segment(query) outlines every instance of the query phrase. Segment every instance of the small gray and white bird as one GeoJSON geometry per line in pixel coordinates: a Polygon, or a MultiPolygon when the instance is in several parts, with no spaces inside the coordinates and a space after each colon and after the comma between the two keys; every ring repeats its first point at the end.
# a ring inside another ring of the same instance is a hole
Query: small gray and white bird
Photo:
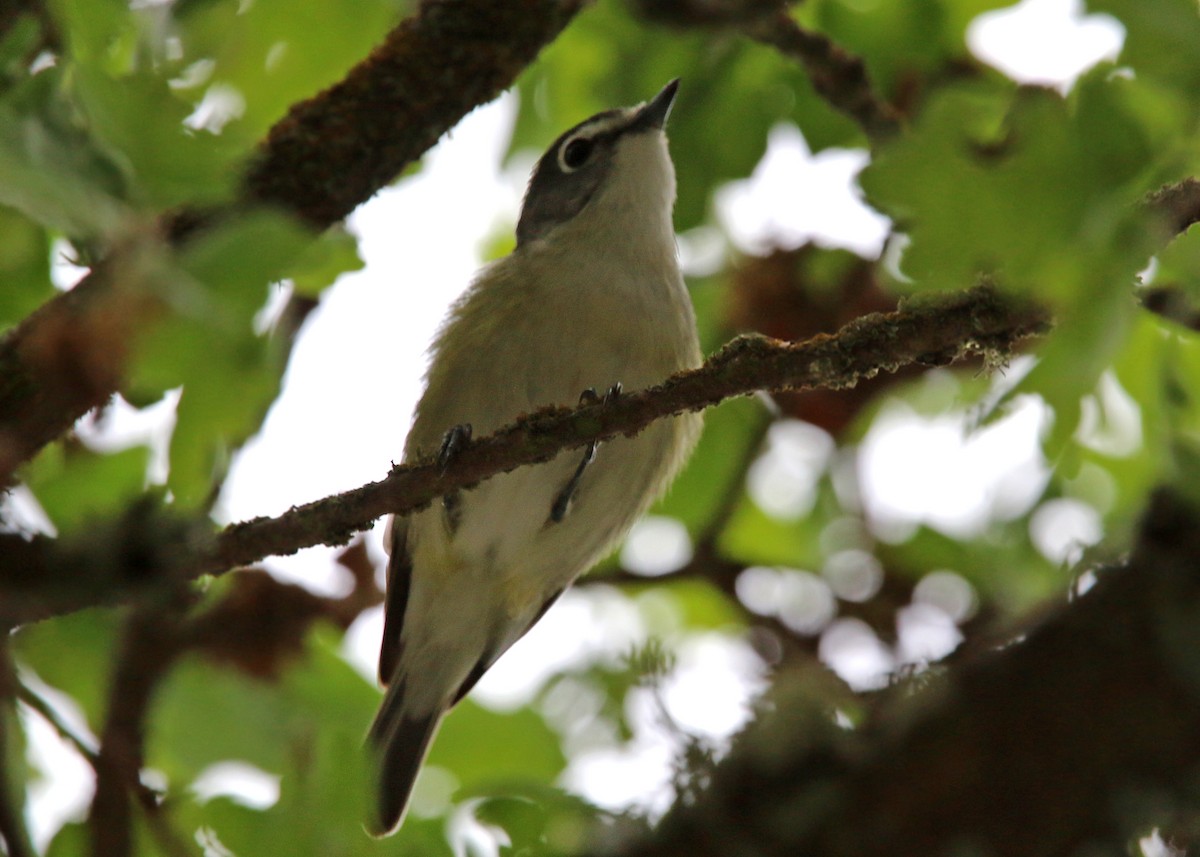
{"type": "MultiPolygon", "coordinates": [[[[701,362],[693,309],[678,266],[672,219],[676,181],[664,129],[679,84],[674,80],[647,104],[599,113],[564,133],[539,160],[530,181],[517,228],[517,246],[511,254],[485,268],[451,311],[434,344],[426,387],[405,446],[406,462],[452,447],[467,426],[480,436],[544,405],[571,406],[597,391],[640,390],[701,362]]],[[[379,676],[387,691],[368,738],[378,763],[379,796],[372,828],[382,836],[400,826],[415,778],[442,718],[512,644],[528,631],[573,580],[609,551],[679,471],[701,432],[699,415],[689,414],[656,422],[633,438],[617,438],[586,451],[567,450],[549,462],[504,473],[391,524],[386,615],[379,676]]]]}

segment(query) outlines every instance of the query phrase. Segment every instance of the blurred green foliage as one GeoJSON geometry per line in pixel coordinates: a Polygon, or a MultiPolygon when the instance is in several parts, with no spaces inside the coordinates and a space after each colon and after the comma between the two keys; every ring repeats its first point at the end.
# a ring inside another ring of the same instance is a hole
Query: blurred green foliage
{"type": "MultiPolygon", "coordinates": [[[[984,276],[1000,289],[1044,302],[1056,315],[1056,331],[1034,346],[1035,366],[1012,381],[977,364],[892,383],[854,414],[831,459],[816,469],[812,508],[797,516],[773,515],[745,484],[775,412],[756,400],[728,401],[708,412],[706,432],[687,471],[654,512],[681,521],[696,544],[735,567],[762,566],[818,572],[848,546],[873,553],[900,599],[930,572],[952,570],[974,587],[980,615],[1013,621],[1071,587],[1077,573],[1040,549],[1030,523],[1048,501],[1068,499],[1094,510],[1105,535],[1104,556],[1123,551],[1150,489],[1166,480],[1196,492],[1200,443],[1200,348],[1195,331],[1139,307],[1139,281],[1200,300],[1200,240],[1195,229],[1172,239],[1139,202],[1148,192],[1197,170],[1200,18],[1193,0],[1090,0],[1087,9],[1116,17],[1127,33],[1120,57],[1089,70],[1068,92],[1020,85],[971,57],[964,32],[978,14],[1007,5],[999,0],[810,0],[795,8],[796,20],[862,57],[878,93],[907,117],[904,133],[875,145],[860,186],[867,202],[895,222],[894,264],[875,266],[889,299],[967,288],[984,276]],[[924,420],[952,414],[994,423],[1022,396],[1036,396],[1048,413],[1045,491],[1024,509],[987,521],[973,535],[956,537],[921,519],[901,534],[875,532],[853,459],[887,402],[900,402],[924,420]],[[1110,441],[1131,402],[1137,442],[1110,441]]],[[[0,330],[15,325],[55,293],[50,277],[54,253],[91,260],[128,241],[145,242],[164,212],[230,200],[246,157],[289,106],[340,79],[413,4],[392,0],[182,0],[164,4],[101,0],[52,0],[53,33],[28,15],[0,34],[0,330]]],[[[194,655],[172,669],[153,700],[145,761],[169,786],[164,815],[187,842],[206,843],[213,854],[451,854],[471,824],[501,828],[502,853],[573,853],[601,812],[560,788],[576,747],[547,711],[556,689],[597,700],[592,713],[618,743],[635,735],[625,703],[647,676],[609,652],[561,669],[525,707],[504,714],[467,701],[447,720],[429,760],[454,782],[440,815],[412,815],[394,843],[378,845],[358,826],[369,797],[361,741],[379,695],[341,656],[339,632],[320,624],[278,676],[254,676],[194,655]],[[200,798],[188,787],[213,766],[232,759],[279,778],[279,799],[264,809],[227,794],[200,798]]],[[[287,282],[297,295],[315,300],[345,272],[362,267],[353,237],[338,228],[316,238],[282,212],[252,210],[199,234],[180,251],[158,248],[140,285],[157,307],[139,332],[125,396],[143,406],[181,389],[166,488],[148,485],[148,450],[95,451],[73,440],[50,446],[21,475],[59,534],[78,534],[152,490],[179,509],[203,511],[218,491],[233,451],[256,432],[279,391],[290,342],[261,321],[272,283],[287,282]]],[[[812,151],[869,145],[859,128],[820,97],[798,64],[727,29],[648,24],[618,0],[604,0],[585,10],[520,78],[511,153],[539,151],[561,131],[601,109],[645,100],[675,76],[683,81],[669,130],[679,180],[678,229],[718,228],[713,199],[718,188],[755,170],[774,125],[797,124],[812,151]]],[[[93,735],[102,729],[122,616],[93,610],[22,628],[12,636],[19,668],[73,698],[93,735]]],[[[637,622],[676,641],[698,634],[739,635],[753,618],[729,586],[713,586],[701,572],[660,579],[623,579],[620,591],[637,622]]],[[[730,285],[740,274],[726,238],[726,266],[692,283],[706,351],[732,336],[730,285]]],[[[9,781],[35,776],[17,764],[25,745],[8,709],[1,711],[9,781]]],[[[84,854],[87,830],[68,823],[48,846],[50,855],[84,854]]],[[[807,264],[844,268],[844,251],[819,251],[807,264]]],[[[153,832],[141,826],[138,854],[165,854],[153,832]]],[[[818,639],[798,634],[791,644],[812,654],[818,639]]],[[[613,558],[597,573],[610,582],[622,572],[613,558]]]]}

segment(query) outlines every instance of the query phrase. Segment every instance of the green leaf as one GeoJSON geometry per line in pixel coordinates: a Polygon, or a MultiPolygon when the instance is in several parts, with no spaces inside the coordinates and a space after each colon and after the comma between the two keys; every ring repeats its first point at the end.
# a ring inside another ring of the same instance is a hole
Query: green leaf
{"type": "Polygon", "coordinates": [[[429,755],[428,763],[446,768],[455,776],[463,790],[469,793],[482,793],[515,782],[553,782],[566,766],[559,738],[533,710],[521,709],[507,713],[490,711],[468,699],[456,707],[444,722],[429,755]]]}
{"type": "Polygon", "coordinates": [[[904,3],[860,3],[843,1],[817,3],[807,17],[814,18],[816,26],[843,48],[865,58],[872,81],[885,96],[894,96],[901,85],[923,78],[947,64],[951,58],[967,54],[961,31],[955,32],[941,0],[910,0],[904,3]]]}
{"type": "Polygon", "coordinates": [[[1136,306],[1130,296],[1110,291],[1099,293],[1091,304],[1080,306],[1075,315],[1062,318],[1054,333],[1040,350],[1038,363],[1012,390],[1007,399],[1030,393],[1038,394],[1054,411],[1054,421],[1045,440],[1046,456],[1052,460],[1058,457],[1074,435],[1081,415],[1081,398],[1093,391],[1129,332],[1136,306]]]}
{"type": "Polygon", "coordinates": [[[0,331],[22,319],[55,293],[50,280],[50,239],[44,228],[11,208],[0,206],[0,311],[0,331]]]}
{"type": "Polygon", "coordinates": [[[193,111],[193,106],[180,99],[161,76],[148,71],[115,78],[96,67],[81,65],[74,70],[76,93],[87,118],[89,132],[124,169],[134,202],[155,212],[183,204],[210,205],[233,198],[240,160],[249,152],[252,141],[191,130],[183,122],[193,111]]]}
{"type": "Polygon", "coordinates": [[[1186,295],[1194,305],[1200,302],[1200,227],[1193,226],[1170,242],[1156,257],[1158,263],[1153,282],[1154,287],[1168,289],[1186,295]]]}
{"type": "MultiPolygon", "coordinates": [[[[314,248],[319,242],[295,220],[281,212],[259,209],[242,213],[238,217],[225,220],[186,245],[180,253],[179,264],[183,271],[208,288],[216,298],[207,308],[214,325],[223,322],[218,313],[228,315],[228,324],[241,328],[266,302],[268,284],[283,278],[289,270],[325,253],[314,248]]],[[[331,238],[329,250],[337,249],[331,238]]]]}
{"type": "Polygon", "coordinates": [[[340,638],[322,629],[311,636],[305,654],[276,681],[258,681],[198,659],[188,660],[171,673],[159,692],[147,746],[147,764],[164,772],[178,791],[212,763],[227,760],[241,760],[281,777],[279,802],[265,811],[254,810],[224,797],[180,808],[191,827],[208,827],[233,853],[254,853],[264,841],[286,854],[367,854],[371,841],[361,829],[370,801],[371,779],[362,740],[379,697],[377,692],[337,654],[340,638]]]}
{"type": "Polygon", "coordinates": [[[359,254],[357,238],[343,227],[337,226],[328,230],[306,248],[287,273],[298,295],[316,298],[343,274],[363,269],[365,263],[359,254]]]}
{"type": "Polygon", "coordinates": [[[1124,44],[1117,62],[1133,69],[1135,76],[1156,81],[1191,101],[1193,117],[1200,98],[1200,64],[1196,64],[1193,49],[1200,39],[1200,16],[1192,0],[1088,0],[1087,5],[1091,11],[1108,13],[1117,18],[1125,29],[1124,44]]]}
{"type": "MultiPolygon", "coordinates": [[[[16,701],[9,691],[0,702],[0,760],[4,764],[0,773],[8,806],[7,811],[11,813],[5,832],[8,853],[19,848],[26,853],[32,853],[32,844],[27,840],[28,832],[25,820],[27,816],[27,783],[35,777],[35,769],[30,766],[27,755],[29,748],[16,701]]],[[[8,673],[9,664],[5,663],[2,668],[8,673]]]]}
{"type": "Polygon", "coordinates": [[[24,625],[13,634],[14,653],[19,663],[32,668],[43,681],[67,694],[81,707],[93,731],[99,733],[107,703],[107,683],[112,668],[111,659],[117,643],[118,615],[112,610],[94,609],[79,612],[39,623],[24,625]]]}
{"type": "Polygon", "coordinates": [[[165,299],[174,312],[140,336],[128,386],[139,399],[152,398],[173,387],[183,386],[171,443],[168,485],[178,504],[195,507],[207,501],[228,464],[228,452],[256,431],[278,391],[284,366],[284,344],[254,331],[254,316],[266,301],[268,283],[281,278],[311,243],[308,233],[282,214],[258,210],[224,222],[188,243],[178,257],[179,273],[168,285],[165,299]]]}
{"type": "Polygon", "coordinates": [[[113,516],[143,494],[151,451],[147,447],[138,446],[112,453],[96,452],[77,444],[65,449],[61,443],[46,447],[24,470],[25,481],[61,535],[76,531],[97,519],[113,516]]]}
{"type": "Polygon", "coordinates": [[[579,854],[587,848],[598,812],[585,802],[558,789],[542,787],[526,789],[506,796],[486,799],[479,804],[475,811],[476,817],[486,823],[498,826],[508,834],[509,844],[501,847],[501,854],[522,855],[526,854],[555,855],[579,854]]]}
{"type": "Polygon", "coordinates": [[[302,726],[306,712],[290,710],[288,696],[279,685],[258,680],[207,660],[190,657],[173,669],[159,693],[154,714],[157,726],[148,744],[148,758],[174,783],[187,784],[214,763],[229,760],[243,761],[269,772],[280,772],[286,767],[288,751],[286,733],[294,719],[302,726]]]}
{"type": "Polygon", "coordinates": [[[1145,264],[1153,231],[1134,206],[1153,181],[1144,168],[1150,154],[1137,117],[1125,110],[1122,81],[1093,79],[1083,86],[1074,110],[1062,97],[1048,90],[1023,89],[1013,92],[987,84],[948,88],[933,98],[909,135],[884,148],[860,179],[875,206],[894,217],[912,238],[901,267],[922,289],[945,290],[971,285],[980,274],[994,274],[1002,285],[1052,302],[1059,307],[1088,303],[1097,290],[1128,290],[1134,272],[1145,264]]]}
{"type": "Polygon", "coordinates": [[[1127,334],[1134,307],[1129,295],[1136,276],[1161,236],[1161,226],[1136,203],[1159,176],[1151,154],[1158,131],[1146,128],[1141,112],[1131,107],[1139,92],[1134,83],[1113,76],[1101,69],[1081,80],[1071,102],[1048,90],[1020,89],[1010,94],[993,86],[954,87],[934,96],[910,136],[888,146],[862,176],[863,186],[877,204],[897,219],[912,239],[901,266],[920,289],[948,290],[972,284],[981,274],[994,278],[1001,287],[1024,293],[1054,308],[1058,325],[1039,355],[1039,363],[1010,395],[1036,391],[1056,410],[1048,447],[1051,458],[1060,453],[1075,431],[1080,413],[1079,399],[1093,389],[1127,334]]]}
{"type": "Polygon", "coordinates": [[[683,522],[693,536],[702,532],[713,516],[722,499],[732,491],[739,492],[743,489],[736,483],[744,473],[745,462],[761,443],[764,429],[770,417],[760,401],[742,398],[728,400],[704,413],[704,430],[696,450],[689,462],[666,496],[654,508],[653,513],[675,518],[683,522]]]}
{"type": "Polygon", "coordinates": [[[143,390],[149,380],[182,385],[184,389],[176,411],[177,418],[170,445],[170,467],[167,484],[178,507],[197,508],[210,499],[212,490],[220,482],[229,463],[229,453],[257,430],[279,390],[283,366],[277,346],[266,338],[254,336],[252,331],[240,336],[221,336],[210,326],[193,320],[171,319],[144,335],[139,347],[136,382],[143,390]]]}
{"type": "Polygon", "coordinates": [[[416,5],[408,0],[314,0],[300,4],[284,0],[256,0],[251,5],[230,0],[179,3],[173,13],[186,63],[204,62],[210,68],[190,86],[181,87],[198,100],[214,85],[237,94],[244,104],[243,112],[225,126],[222,133],[232,133],[247,141],[258,141],[289,107],[338,82],[353,65],[366,57],[402,15],[416,5]]]}
{"type": "Polygon", "coordinates": [[[90,838],[87,825],[82,822],[71,822],[63,826],[55,835],[45,852],[45,857],[77,857],[89,853],[90,838]]]}
{"type": "Polygon", "coordinates": [[[815,569],[820,567],[823,559],[819,541],[824,522],[820,508],[816,509],[813,514],[788,521],[779,520],[768,515],[745,495],[718,539],[718,547],[722,555],[746,566],[755,565],[780,566],[802,569],[815,569]]]}
{"type": "MultiPolygon", "coordinates": [[[[1085,448],[1082,459],[1098,466],[1109,476],[1113,494],[1106,515],[1106,530],[1131,529],[1138,520],[1149,494],[1162,483],[1173,484],[1188,492],[1192,490],[1186,478],[1200,430],[1200,360],[1200,337],[1193,331],[1180,328],[1149,312],[1138,313],[1131,334],[1113,364],[1113,374],[1136,407],[1140,444],[1131,449],[1085,448]]],[[[1102,398],[1096,408],[1101,429],[1106,416],[1102,398]]]]}
{"type": "Polygon", "coordinates": [[[23,12],[17,11],[15,17],[6,18],[7,30],[0,35],[0,83],[6,78],[16,79],[24,76],[27,70],[28,57],[34,54],[38,48],[42,38],[42,26],[31,9],[23,12]]]}
{"type": "Polygon", "coordinates": [[[113,233],[128,219],[128,211],[120,199],[124,192],[119,170],[79,128],[70,105],[61,93],[62,71],[53,67],[28,78],[0,97],[0,176],[0,203],[18,210],[32,220],[74,236],[91,237],[113,233]]]}
{"type": "Polygon", "coordinates": [[[138,35],[138,19],[136,13],[123,0],[51,0],[49,5],[54,14],[55,25],[61,30],[70,55],[84,62],[95,63],[107,62],[114,67],[127,67],[130,45],[136,42],[138,35]]]}

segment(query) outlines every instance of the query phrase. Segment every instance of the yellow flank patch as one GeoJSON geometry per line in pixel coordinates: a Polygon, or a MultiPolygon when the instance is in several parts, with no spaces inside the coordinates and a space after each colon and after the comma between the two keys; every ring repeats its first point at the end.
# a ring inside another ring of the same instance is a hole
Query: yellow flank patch
{"type": "Polygon", "coordinates": [[[516,574],[506,575],[503,586],[503,594],[506,613],[510,619],[516,619],[525,615],[540,604],[544,594],[539,587],[533,585],[533,581],[516,574]]]}

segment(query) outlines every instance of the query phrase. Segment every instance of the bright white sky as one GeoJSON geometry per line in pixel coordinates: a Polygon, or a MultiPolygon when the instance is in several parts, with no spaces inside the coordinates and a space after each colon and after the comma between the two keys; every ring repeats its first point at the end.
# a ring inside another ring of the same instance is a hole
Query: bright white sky
{"type": "MultiPolygon", "coordinates": [[[[350,226],[359,236],[366,270],[346,276],[328,292],[297,341],[281,395],[259,435],[236,460],[220,502],[221,515],[229,521],[269,514],[383,477],[400,452],[421,384],[425,350],[448,304],[470,281],[486,238],[514,225],[529,164],[505,173],[500,168],[515,111],[514,97],[507,95],[471,114],[427,156],[422,172],[382,192],[352,215],[350,226]]],[[[962,419],[923,420],[900,407],[888,410],[862,446],[860,474],[866,506],[883,527],[899,533],[922,521],[954,533],[969,533],[990,515],[1025,507],[1041,483],[1036,438],[1043,415],[1032,405],[986,431],[967,436],[962,419]],[[929,478],[935,460],[946,478],[929,478]]],[[[870,255],[880,252],[888,222],[863,205],[852,181],[866,160],[863,152],[835,150],[813,156],[795,127],[781,126],[771,133],[768,153],[751,178],[718,191],[719,220],[739,250],[809,240],[870,255]]],[[[1020,80],[1065,86],[1084,69],[1117,53],[1124,33],[1112,18],[1082,15],[1080,0],[1026,0],[1015,7],[981,16],[968,33],[975,54],[1020,80]]],[[[501,706],[520,704],[549,672],[601,653],[611,658],[651,635],[642,612],[623,596],[593,592],[587,597],[566,597],[484,677],[474,698],[501,706]]],[[[743,722],[746,701],[758,686],[753,657],[741,642],[714,635],[686,642],[678,652],[680,669],[664,690],[670,714],[688,729],[715,737],[727,736],[743,722]]],[[[565,782],[603,806],[663,809],[672,748],[646,698],[634,703],[640,732],[631,749],[583,752],[573,761],[565,782]]],[[[31,717],[36,757],[56,775],[34,791],[32,812],[39,841],[88,799],[86,771],[31,717]]],[[[847,679],[867,685],[877,682],[897,656],[863,638],[863,628],[847,622],[833,629],[827,655],[847,679]]],[[[345,583],[330,571],[332,550],[315,549],[268,564],[279,573],[322,591],[337,591],[345,583]]],[[[806,445],[804,431],[773,434],[772,455],[792,463],[797,485],[826,464],[823,441],[806,445]]],[[[956,633],[942,612],[919,609],[904,620],[925,633],[910,635],[915,653],[929,655],[953,646],[956,633]]],[[[1085,507],[1064,509],[1060,527],[1048,527],[1048,551],[1067,555],[1077,541],[1093,541],[1099,534],[1085,507]]],[[[351,630],[347,653],[352,662],[373,678],[382,622],[377,612],[351,630]]],[[[770,477],[751,486],[764,505],[783,504],[803,512],[804,488],[773,488],[770,477]]],[[[163,437],[159,419],[124,413],[120,429],[163,437]]],[[[669,607],[660,599],[648,603],[659,635],[673,623],[669,607]]],[[[382,558],[380,525],[368,544],[382,558]]]]}

